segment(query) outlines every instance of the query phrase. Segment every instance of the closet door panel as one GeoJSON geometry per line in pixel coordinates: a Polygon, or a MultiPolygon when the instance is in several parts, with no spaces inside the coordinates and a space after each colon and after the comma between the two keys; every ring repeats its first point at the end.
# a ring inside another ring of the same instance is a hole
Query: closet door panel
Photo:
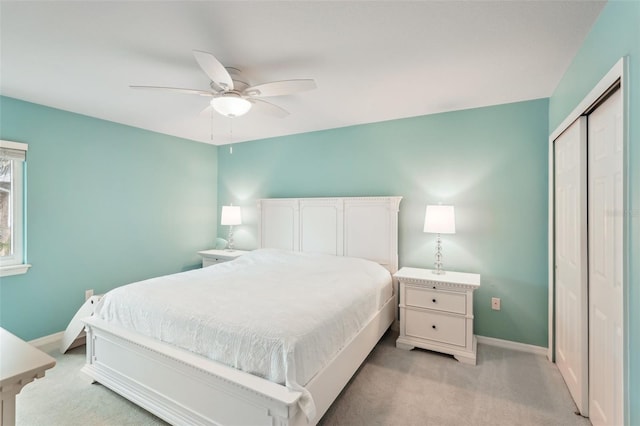
{"type": "Polygon", "coordinates": [[[589,403],[590,419],[594,426],[623,424],[623,377],[622,373],[623,351],[622,337],[623,323],[623,295],[622,290],[623,268],[623,160],[622,95],[619,89],[588,116],[588,150],[589,154],[588,173],[589,297],[589,313],[590,329],[589,352],[590,360],[589,381],[590,394],[589,403]]]}
{"type": "Polygon", "coordinates": [[[559,369],[581,414],[588,415],[588,364],[587,255],[587,226],[586,175],[587,159],[586,155],[587,143],[587,117],[581,117],[554,141],[555,159],[555,248],[556,328],[556,361],[559,369]]]}

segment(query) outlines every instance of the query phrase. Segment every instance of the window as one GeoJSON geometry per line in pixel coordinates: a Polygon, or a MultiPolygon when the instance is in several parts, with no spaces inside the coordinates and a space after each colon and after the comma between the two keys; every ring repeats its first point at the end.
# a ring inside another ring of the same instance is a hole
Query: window
{"type": "Polygon", "coordinates": [[[7,141],[0,141],[0,276],[16,275],[25,273],[31,265],[25,263],[25,256],[24,207],[24,185],[27,144],[7,141]]]}

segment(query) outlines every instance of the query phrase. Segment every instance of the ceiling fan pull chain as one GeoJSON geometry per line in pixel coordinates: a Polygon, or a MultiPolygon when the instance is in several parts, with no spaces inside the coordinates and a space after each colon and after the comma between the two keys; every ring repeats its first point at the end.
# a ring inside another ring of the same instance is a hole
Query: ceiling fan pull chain
{"type": "Polygon", "coordinates": [[[229,118],[230,124],[230,145],[229,150],[230,154],[233,154],[233,119],[231,118],[229,118]]]}

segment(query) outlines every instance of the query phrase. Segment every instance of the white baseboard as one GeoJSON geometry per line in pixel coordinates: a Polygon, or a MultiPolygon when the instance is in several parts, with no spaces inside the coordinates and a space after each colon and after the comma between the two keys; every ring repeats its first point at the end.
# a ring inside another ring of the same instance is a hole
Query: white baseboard
{"type": "MultiPolygon", "coordinates": [[[[490,337],[476,335],[478,343],[524,352],[547,356],[548,349],[544,347],[490,337]]],[[[60,345],[64,335],[64,330],[53,334],[29,341],[30,344],[36,347],[41,348],[47,346],[60,345]]],[[[393,322],[392,329],[396,330],[397,322],[393,322]]]]}
{"type": "Polygon", "coordinates": [[[489,337],[481,336],[476,336],[478,343],[519,351],[524,352],[531,353],[539,355],[547,356],[548,349],[545,347],[538,346],[511,341],[489,337]]]}
{"type": "Polygon", "coordinates": [[[65,331],[61,331],[56,333],[29,341],[28,343],[40,349],[44,347],[56,345],[60,345],[65,331]]]}

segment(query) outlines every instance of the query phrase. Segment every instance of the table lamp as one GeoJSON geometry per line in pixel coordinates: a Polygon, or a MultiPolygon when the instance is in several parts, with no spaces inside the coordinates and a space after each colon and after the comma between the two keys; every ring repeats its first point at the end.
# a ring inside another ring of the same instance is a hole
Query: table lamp
{"type": "Polygon", "coordinates": [[[436,233],[437,235],[436,245],[435,266],[434,274],[443,274],[446,272],[442,268],[442,245],[441,234],[455,234],[455,217],[454,206],[448,205],[427,205],[426,210],[425,217],[424,232],[429,233],[436,233]]]}
{"type": "Polygon", "coordinates": [[[239,206],[234,206],[230,205],[228,206],[223,206],[221,214],[221,225],[225,226],[229,226],[229,230],[227,251],[233,251],[233,225],[239,225],[242,223],[241,218],[241,210],[239,206]]]}

